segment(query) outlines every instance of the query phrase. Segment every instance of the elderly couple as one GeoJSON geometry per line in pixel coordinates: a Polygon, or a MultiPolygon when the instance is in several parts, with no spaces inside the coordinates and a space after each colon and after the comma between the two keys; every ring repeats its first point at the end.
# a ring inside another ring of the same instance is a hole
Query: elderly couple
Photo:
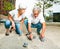
{"type": "Polygon", "coordinates": [[[31,28],[37,28],[37,33],[38,33],[41,40],[43,41],[44,37],[45,37],[44,33],[46,29],[46,26],[44,18],[42,12],[41,14],[41,10],[40,7],[36,6],[33,8],[32,12],[33,13],[29,15],[28,19],[24,20],[25,16],[24,17],[24,13],[26,9],[26,7],[21,5],[21,6],[18,7],[20,8],[10,11],[8,16],[8,20],[6,20],[5,25],[6,30],[6,34],[4,35],[8,36],[9,35],[9,31],[11,32],[10,28],[9,30],[10,27],[11,26],[12,26],[11,29],[15,30],[17,34],[22,35],[23,31],[22,33],[21,27],[22,29],[22,24],[24,23],[28,32],[29,37],[27,38],[32,39],[33,39],[32,31],[31,28]],[[41,30],[42,28],[42,32],[41,30]],[[41,32],[40,33],[40,31],[41,31],[41,32]]]}

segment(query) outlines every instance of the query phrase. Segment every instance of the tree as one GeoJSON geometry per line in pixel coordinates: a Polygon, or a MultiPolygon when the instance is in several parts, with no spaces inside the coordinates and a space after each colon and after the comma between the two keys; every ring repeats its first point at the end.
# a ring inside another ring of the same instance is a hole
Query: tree
{"type": "Polygon", "coordinates": [[[53,2],[55,0],[49,0],[53,2]]]}
{"type": "Polygon", "coordinates": [[[42,3],[41,2],[37,2],[39,3],[36,3],[36,7],[37,6],[41,7],[42,3]]]}
{"type": "Polygon", "coordinates": [[[48,3],[45,5],[45,9],[46,9],[52,6],[53,5],[48,3]]]}
{"type": "MultiPolygon", "coordinates": [[[[41,0],[42,1],[38,0],[40,2],[36,3],[36,6],[39,6],[41,9],[41,5],[43,5],[43,15],[45,18],[44,13],[44,9],[46,9],[52,6],[52,4],[47,2],[50,2],[50,0],[41,0]],[[42,2],[42,3],[41,4],[41,2],[42,2]]],[[[54,0],[51,0],[52,1],[54,0]]]]}

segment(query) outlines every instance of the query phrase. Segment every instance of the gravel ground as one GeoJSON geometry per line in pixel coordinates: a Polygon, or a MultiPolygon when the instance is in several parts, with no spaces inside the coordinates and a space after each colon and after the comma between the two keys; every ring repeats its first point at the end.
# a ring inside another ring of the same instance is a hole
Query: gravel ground
{"type": "Polygon", "coordinates": [[[27,39],[27,37],[25,35],[26,31],[27,33],[25,26],[23,24],[24,29],[23,30],[24,34],[21,36],[17,35],[14,30],[12,33],[11,32],[9,36],[5,36],[5,28],[3,24],[0,24],[0,49],[60,49],[60,26],[47,26],[47,28],[45,34],[46,35],[45,38],[46,38],[45,42],[41,42],[39,39],[39,37],[36,33],[36,29],[32,29],[33,31],[33,35],[37,37],[31,41],[27,39]],[[28,43],[28,47],[23,47],[24,42],[27,42],[28,43]]]}

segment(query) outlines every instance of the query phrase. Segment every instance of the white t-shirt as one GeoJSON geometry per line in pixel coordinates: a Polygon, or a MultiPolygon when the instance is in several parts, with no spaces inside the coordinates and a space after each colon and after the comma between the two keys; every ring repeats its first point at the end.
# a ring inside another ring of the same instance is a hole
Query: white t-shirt
{"type": "Polygon", "coordinates": [[[41,13],[38,15],[39,16],[35,18],[32,13],[31,15],[30,15],[28,19],[28,23],[30,23],[37,24],[38,22],[42,23],[45,22],[43,15],[43,13],[41,13]]]}
{"type": "Polygon", "coordinates": [[[25,18],[24,14],[22,14],[22,15],[18,17],[18,10],[16,9],[11,11],[8,13],[12,16],[14,21],[19,21],[23,19],[24,18],[25,18]]]}

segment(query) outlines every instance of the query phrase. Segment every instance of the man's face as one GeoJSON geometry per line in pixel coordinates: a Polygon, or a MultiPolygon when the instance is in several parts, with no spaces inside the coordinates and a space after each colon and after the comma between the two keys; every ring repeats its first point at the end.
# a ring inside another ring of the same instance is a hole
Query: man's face
{"type": "Polygon", "coordinates": [[[39,11],[38,10],[34,10],[33,13],[34,17],[37,17],[39,15],[39,11]]]}

